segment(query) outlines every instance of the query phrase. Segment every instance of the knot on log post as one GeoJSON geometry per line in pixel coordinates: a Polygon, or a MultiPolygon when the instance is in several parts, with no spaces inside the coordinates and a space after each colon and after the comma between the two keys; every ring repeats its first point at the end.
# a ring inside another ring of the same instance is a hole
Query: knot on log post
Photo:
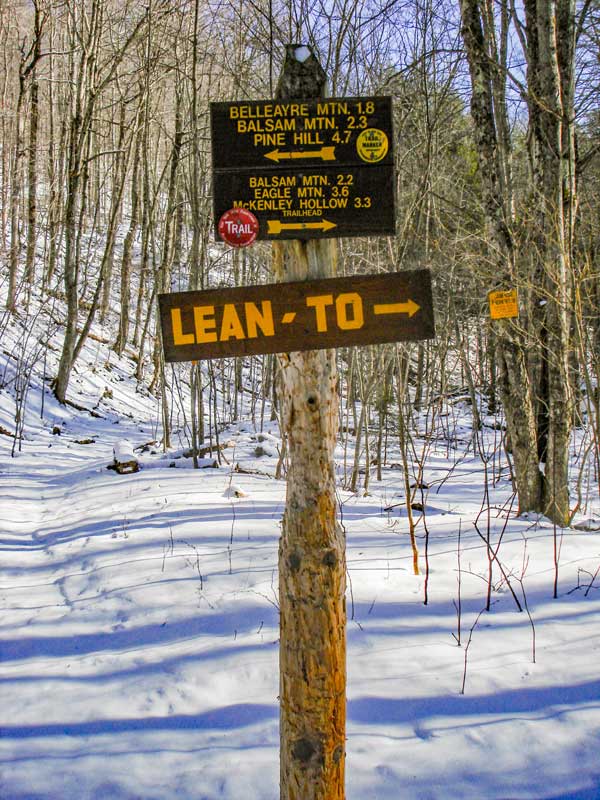
{"type": "Polygon", "coordinates": [[[302,562],[301,554],[296,549],[289,554],[288,561],[289,567],[292,573],[296,573],[300,569],[302,562]]]}
{"type": "Polygon", "coordinates": [[[320,746],[309,738],[305,736],[295,742],[292,747],[292,754],[294,758],[304,764],[308,763],[316,756],[323,760],[322,749],[320,746]]]}

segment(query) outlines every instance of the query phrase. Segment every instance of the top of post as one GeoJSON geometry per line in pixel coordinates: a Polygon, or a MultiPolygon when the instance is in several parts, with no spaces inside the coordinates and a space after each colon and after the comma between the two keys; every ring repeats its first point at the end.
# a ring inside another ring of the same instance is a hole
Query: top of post
{"type": "Polygon", "coordinates": [[[286,55],[276,91],[276,99],[281,100],[301,99],[306,100],[325,96],[326,75],[321,65],[310,46],[301,44],[287,44],[286,49],[286,55]]]}

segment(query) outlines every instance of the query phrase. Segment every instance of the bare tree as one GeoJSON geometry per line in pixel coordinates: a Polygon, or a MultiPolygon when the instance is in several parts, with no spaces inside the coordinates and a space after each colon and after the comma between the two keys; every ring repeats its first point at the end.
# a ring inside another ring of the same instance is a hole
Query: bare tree
{"type": "Polygon", "coordinates": [[[14,148],[11,167],[10,216],[10,228],[11,234],[9,264],[9,281],[7,299],[7,307],[15,310],[18,279],[19,260],[21,253],[21,198],[23,186],[22,164],[26,149],[24,143],[24,105],[29,85],[31,102],[30,117],[28,221],[30,226],[27,249],[26,273],[30,280],[33,267],[33,251],[35,244],[36,206],[36,162],[38,118],[38,84],[36,74],[37,65],[42,55],[42,37],[46,16],[42,11],[40,2],[34,2],[34,19],[31,37],[24,36],[19,45],[20,54],[14,128],[14,148]]]}
{"type": "Polygon", "coordinates": [[[524,230],[517,231],[514,214],[504,83],[507,75],[506,48],[508,9],[503,2],[500,7],[500,46],[496,37],[494,7],[486,0],[461,0],[462,33],[470,69],[472,92],[471,105],[482,183],[482,195],[490,239],[488,250],[490,259],[496,263],[502,286],[525,285],[531,293],[526,327],[507,319],[497,325],[497,346],[501,391],[513,455],[520,509],[543,512],[560,524],[569,523],[568,450],[572,420],[572,392],[568,364],[572,278],[572,259],[576,206],[574,127],[574,66],[576,19],[575,4],[565,0],[545,4],[525,3],[526,26],[513,13],[527,62],[527,87],[523,87],[529,111],[529,162],[535,212],[526,221],[524,230]],[[524,276],[519,266],[523,263],[527,264],[524,276]]]}
{"type": "MultiPolygon", "coordinates": [[[[65,402],[71,372],[77,355],[80,264],[76,256],[77,222],[82,205],[85,174],[88,163],[88,152],[94,111],[103,91],[113,80],[122,61],[129,48],[142,32],[147,21],[148,13],[145,9],[129,30],[125,30],[123,38],[103,60],[100,56],[100,47],[111,20],[107,4],[103,2],[93,2],[70,8],[68,21],[72,51],[71,64],[71,78],[74,89],[71,101],[69,139],[66,170],[67,174],[66,196],[64,214],[64,277],[67,312],[64,342],[58,371],[54,385],[54,392],[60,402],[65,402]]],[[[123,11],[127,19],[132,9],[128,4],[123,11]]]]}

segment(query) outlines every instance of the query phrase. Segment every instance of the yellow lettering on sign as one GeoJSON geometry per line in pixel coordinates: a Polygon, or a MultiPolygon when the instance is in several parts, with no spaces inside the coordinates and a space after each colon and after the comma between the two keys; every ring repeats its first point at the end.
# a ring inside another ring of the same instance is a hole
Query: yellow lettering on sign
{"type": "Polygon", "coordinates": [[[296,116],[308,117],[308,105],[304,103],[300,104],[296,103],[287,104],[248,105],[231,106],[229,109],[229,118],[239,120],[252,119],[263,119],[268,120],[274,118],[284,118],[287,120],[296,116]]]}
{"type": "Polygon", "coordinates": [[[281,176],[273,175],[275,176],[264,177],[252,176],[248,178],[248,184],[250,188],[261,187],[271,188],[272,187],[291,187],[296,186],[296,176],[281,176]]]}
{"type": "Polygon", "coordinates": [[[254,133],[253,143],[255,147],[260,145],[267,146],[285,146],[285,133],[254,133]]]}
{"type": "Polygon", "coordinates": [[[243,328],[234,304],[225,304],[224,308],[219,340],[224,342],[234,336],[237,339],[242,339],[246,338],[243,328]]]}
{"type": "MultiPolygon", "coordinates": [[[[313,175],[302,175],[302,185],[304,186],[329,185],[329,177],[326,175],[315,174],[313,175]]],[[[338,177],[338,184],[339,182],[339,175],[338,177]]]]}
{"type": "MultiPolygon", "coordinates": [[[[271,198],[276,198],[286,199],[291,197],[291,188],[287,187],[269,188],[259,188],[254,189],[254,196],[256,199],[271,198]]],[[[308,192],[308,189],[304,190],[308,192]]]]}
{"type": "Polygon", "coordinates": [[[182,322],[181,309],[177,308],[171,308],[171,315],[174,345],[178,346],[192,344],[195,342],[193,333],[184,334],[182,328],[182,322]]]}
{"type": "Polygon", "coordinates": [[[327,101],[329,102],[317,103],[317,115],[331,115],[340,114],[347,115],[349,112],[349,108],[347,103],[343,101],[327,101]]]}
{"type": "Polygon", "coordinates": [[[236,125],[237,133],[247,133],[262,134],[273,133],[281,131],[295,131],[296,127],[296,119],[252,119],[238,118],[236,125]]]}
{"type": "Polygon", "coordinates": [[[306,186],[302,187],[297,187],[297,198],[314,197],[323,197],[325,191],[319,186],[306,186]]]}
{"type": "Polygon", "coordinates": [[[244,307],[245,311],[247,332],[248,338],[257,338],[259,327],[264,336],[274,336],[274,327],[271,301],[261,301],[261,310],[259,310],[256,304],[252,302],[245,302],[244,307]]]}
{"type": "Polygon", "coordinates": [[[333,295],[328,295],[308,296],[306,299],[306,306],[315,308],[317,331],[319,333],[327,331],[327,326],[326,307],[333,304],[333,295]]]}
{"type": "Polygon", "coordinates": [[[214,317],[214,306],[200,306],[194,308],[194,316],[196,340],[198,344],[217,341],[216,324],[214,317]]]}
{"type": "Polygon", "coordinates": [[[349,330],[362,328],[364,324],[364,319],[362,299],[358,293],[342,293],[336,299],[336,315],[338,327],[342,330],[349,330]],[[349,317],[348,312],[351,308],[351,317],[349,317]]]}
{"type": "Polygon", "coordinates": [[[291,116],[308,116],[308,104],[298,104],[292,103],[289,107],[291,116]]]}
{"type": "Polygon", "coordinates": [[[305,119],[304,123],[305,129],[313,131],[329,129],[336,129],[336,124],[335,119],[324,117],[314,117],[305,119]]]}

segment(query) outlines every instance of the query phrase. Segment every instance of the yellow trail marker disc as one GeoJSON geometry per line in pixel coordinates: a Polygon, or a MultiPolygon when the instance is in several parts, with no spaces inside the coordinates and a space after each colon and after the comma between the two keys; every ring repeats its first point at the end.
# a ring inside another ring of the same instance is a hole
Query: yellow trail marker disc
{"type": "Polygon", "coordinates": [[[376,128],[368,128],[360,133],[357,139],[356,146],[358,154],[363,161],[370,163],[375,163],[381,161],[386,155],[388,151],[388,138],[385,132],[376,128]]]}

